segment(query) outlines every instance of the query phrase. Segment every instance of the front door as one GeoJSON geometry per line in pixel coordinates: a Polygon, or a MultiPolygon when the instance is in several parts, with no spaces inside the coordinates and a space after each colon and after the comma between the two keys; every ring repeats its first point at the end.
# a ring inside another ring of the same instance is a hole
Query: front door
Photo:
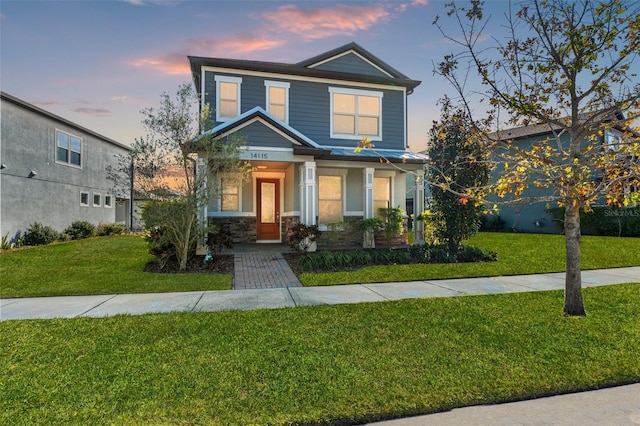
{"type": "Polygon", "coordinates": [[[257,240],[275,240],[280,241],[280,200],[279,179],[257,179],[257,240]]]}

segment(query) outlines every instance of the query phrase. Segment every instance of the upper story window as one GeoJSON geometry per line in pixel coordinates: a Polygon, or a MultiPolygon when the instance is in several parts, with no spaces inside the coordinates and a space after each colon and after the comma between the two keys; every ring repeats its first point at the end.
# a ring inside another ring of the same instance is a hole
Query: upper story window
{"type": "Polygon", "coordinates": [[[331,100],[331,138],[360,139],[363,137],[367,137],[373,140],[381,140],[382,131],[381,124],[382,98],[384,93],[380,92],[330,87],[329,89],[331,100]]]}
{"type": "Polygon", "coordinates": [[[82,165],[82,140],[81,138],[59,130],[55,130],[56,138],[56,162],[81,167],[82,165]]]}
{"type": "Polygon", "coordinates": [[[242,78],[226,76],[215,76],[216,86],[216,121],[225,121],[237,117],[240,113],[240,99],[242,78]]]}
{"type": "Polygon", "coordinates": [[[622,135],[617,131],[611,129],[607,129],[604,133],[605,145],[606,150],[614,151],[618,151],[622,140],[622,135]]]}
{"type": "Polygon", "coordinates": [[[289,107],[289,93],[290,83],[286,82],[272,81],[265,81],[266,93],[266,108],[268,112],[283,122],[288,123],[289,107]]]}

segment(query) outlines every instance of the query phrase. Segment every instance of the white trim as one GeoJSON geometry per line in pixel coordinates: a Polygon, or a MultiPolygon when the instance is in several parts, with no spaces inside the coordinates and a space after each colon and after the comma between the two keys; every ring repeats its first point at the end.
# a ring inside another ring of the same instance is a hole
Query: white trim
{"type": "Polygon", "coordinates": [[[330,138],[335,139],[360,140],[364,137],[368,138],[373,141],[382,141],[382,101],[384,93],[379,91],[363,90],[339,87],[329,87],[328,90],[330,94],[330,109],[329,113],[330,123],[330,138]],[[334,133],[334,94],[351,95],[355,97],[354,114],[355,121],[354,124],[354,134],[334,133]],[[377,117],[378,121],[378,135],[364,135],[358,134],[358,107],[357,98],[360,96],[378,98],[378,113],[377,117]]]}
{"type": "Polygon", "coordinates": [[[229,76],[223,75],[215,75],[214,78],[216,85],[216,91],[215,95],[216,105],[216,121],[221,122],[227,121],[237,118],[241,113],[241,90],[242,78],[238,77],[229,76]],[[237,89],[236,90],[237,103],[236,108],[236,115],[233,117],[224,117],[220,116],[220,83],[224,82],[236,84],[237,89]]]}
{"type": "MultiPolygon", "coordinates": [[[[393,90],[406,92],[407,88],[403,86],[399,86],[380,84],[366,83],[334,79],[313,77],[300,76],[296,75],[266,72],[242,70],[235,68],[216,67],[208,66],[201,66],[202,74],[207,71],[216,73],[216,72],[237,74],[241,75],[262,77],[269,78],[283,78],[285,75],[287,80],[323,83],[328,84],[337,84],[367,88],[376,88],[386,90],[393,90]]],[[[206,86],[202,86],[203,90],[206,86]]]]}
{"type": "Polygon", "coordinates": [[[94,192],[93,191],[91,199],[91,203],[92,207],[102,207],[102,193],[94,192]],[[99,201],[97,204],[95,201],[95,197],[97,196],[99,197],[99,201]]]}
{"type": "Polygon", "coordinates": [[[289,95],[290,83],[288,82],[265,80],[264,82],[266,95],[265,96],[266,100],[265,105],[265,110],[269,113],[270,99],[270,87],[283,88],[285,91],[285,97],[284,106],[285,112],[284,122],[287,123],[289,122],[289,95]]]}
{"type": "Polygon", "coordinates": [[[85,207],[90,207],[91,205],[91,198],[90,200],[91,195],[90,192],[82,191],[80,193],[80,206],[85,207]],[[85,203],[82,202],[82,195],[86,195],[87,197],[87,202],[85,203]]]}
{"type": "Polygon", "coordinates": [[[249,124],[256,122],[256,120],[261,122],[271,129],[277,132],[289,140],[293,143],[300,144],[292,140],[291,137],[283,133],[261,117],[256,117],[245,124],[234,128],[234,123],[240,121],[245,117],[253,114],[259,112],[276,121],[280,122],[282,126],[286,127],[287,130],[302,139],[313,147],[321,147],[306,136],[287,124],[282,122],[270,114],[262,108],[258,106],[251,109],[231,120],[221,124],[205,132],[204,134],[220,132],[220,137],[224,137],[244,127],[249,124]],[[225,131],[229,126],[231,129],[225,131]]]}
{"type": "Polygon", "coordinates": [[[78,169],[82,169],[82,166],[84,162],[84,141],[82,137],[76,135],[61,129],[55,127],[54,132],[54,162],[57,164],[63,165],[71,167],[78,169]],[[59,161],[57,156],[58,146],[57,141],[58,137],[58,133],[61,133],[67,135],[69,144],[68,151],[69,161],[59,161]],[[72,151],[71,146],[71,138],[74,138],[80,140],[80,164],[78,165],[71,162],[71,153],[76,151],[72,151]]]}
{"type": "Polygon", "coordinates": [[[314,68],[321,65],[332,61],[346,55],[351,54],[355,55],[370,65],[386,75],[391,78],[394,78],[394,76],[384,70],[377,65],[372,62],[364,57],[354,50],[350,48],[350,50],[343,52],[339,54],[318,62],[307,66],[307,68],[314,68]]]}
{"type": "Polygon", "coordinates": [[[348,217],[355,216],[359,216],[364,217],[364,211],[353,211],[345,210],[344,212],[344,216],[350,216],[348,217]]]}

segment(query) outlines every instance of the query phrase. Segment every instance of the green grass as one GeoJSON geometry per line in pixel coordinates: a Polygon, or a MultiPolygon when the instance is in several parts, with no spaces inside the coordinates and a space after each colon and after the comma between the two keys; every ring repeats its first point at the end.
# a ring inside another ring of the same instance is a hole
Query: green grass
{"type": "MultiPolygon", "coordinates": [[[[480,248],[497,252],[499,261],[484,263],[430,264],[382,266],[373,266],[354,271],[323,273],[303,273],[299,278],[303,285],[308,286],[360,283],[406,281],[433,279],[507,275],[560,272],[565,270],[565,259],[564,236],[556,235],[498,233],[479,233],[466,243],[480,248]]],[[[584,236],[582,240],[582,269],[608,268],[640,265],[640,238],[628,238],[584,236]]]]}
{"type": "Polygon", "coordinates": [[[21,297],[129,293],[185,291],[230,289],[232,280],[231,275],[221,274],[164,274],[143,272],[143,268],[152,257],[147,250],[147,245],[141,236],[132,235],[98,237],[24,249],[8,251],[0,254],[0,298],[21,297]]]}
{"type": "Polygon", "coordinates": [[[173,424],[357,424],[382,419],[441,411],[472,404],[493,403],[640,381],[640,320],[640,283],[584,289],[588,317],[576,318],[562,317],[562,291],[449,298],[237,312],[164,314],[51,320],[5,321],[0,324],[0,424],[173,424]]]}

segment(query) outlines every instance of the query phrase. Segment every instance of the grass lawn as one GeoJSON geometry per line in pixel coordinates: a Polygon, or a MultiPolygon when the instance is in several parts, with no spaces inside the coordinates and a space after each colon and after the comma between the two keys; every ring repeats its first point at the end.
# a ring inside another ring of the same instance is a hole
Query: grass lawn
{"type": "Polygon", "coordinates": [[[139,235],[123,235],[121,236],[99,237],[4,252],[0,256],[0,298],[19,297],[101,294],[159,292],[231,289],[232,277],[226,274],[164,274],[143,272],[144,266],[152,257],[148,252],[146,242],[139,235]]]}
{"type": "MultiPolygon", "coordinates": [[[[466,244],[497,252],[498,262],[480,263],[397,265],[387,266],[373,266],[354,271],[322,273],[302,273],[298,279],[306,286],[380,282],[409,281],[430,279],[453,278],[559,272],[565,271],[565,259],[564,236],[557,235],[499,233],[479,233],[466,244]]],[[[631,266],[640,265],[640,238],[629,238],[582,236],[582,269],[592,269],[631,266]]]]}
{"type": "Polygon", "coordinates": [[[368,421],[440,411],[467,405],[500,402],[640,381],[640,320],[640,283],[590,288],[583,290],[589,316],[582,318],[562,317],[563,291],[447,298],[236,312],[173,314],[0,322],[0,424],[216,424],[360,424],[368,421]]]}

